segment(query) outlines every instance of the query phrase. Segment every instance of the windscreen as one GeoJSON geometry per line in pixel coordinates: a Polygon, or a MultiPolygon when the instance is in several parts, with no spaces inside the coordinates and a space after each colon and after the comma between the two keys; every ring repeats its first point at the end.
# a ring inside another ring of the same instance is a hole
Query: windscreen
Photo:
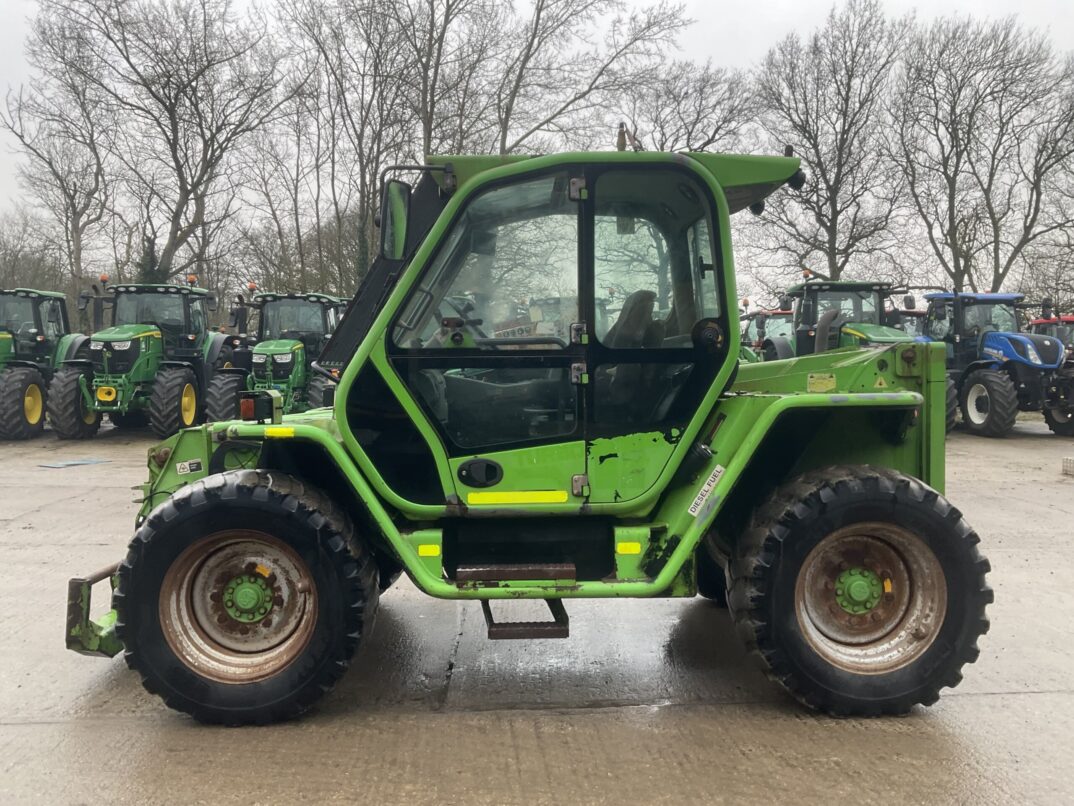
{"type": "Polygon", "coordinates": [[[167,330],[181,331],[185,325],[184,304],[182,296],[178,293],[151,291],[123,292],[118,294],[115,301],[113,323],[117,325],[132,324],[155,324],[167,330]]]}
{"type": "Polygon", "coordinates": [[[836,321],[845,322],[880,325],[880,307],[877,293],[873,291],[826,290],[818,292],[816,317],[818,322],[826,312],[834,309],[840,311],[836,321]]]}
{"type": "Polygon", "coordinates": [[[965,327],[969,330],[977,329],[978,331],[991,330],[1002,332],[1018,332],[1019,328],[1017,311],[1012,304],[1007,303],[965,305],[964,310],[965,327]]]}
{"type": "Polygon", "coordinates": [[[21,329],[34,327],[34,313],[32,300],[26,297],[8,296],[0,296],[0,330],[8,330],[16,333],[21,329]]]}
{"type": "Polygon", "coordinates": [[[294,338],[303,335],[313,335],[322,336],[326,334],[323,307],[318,303],[297,299],[281,299],[267,302],[261,311],[262,339],[294,338]]]}

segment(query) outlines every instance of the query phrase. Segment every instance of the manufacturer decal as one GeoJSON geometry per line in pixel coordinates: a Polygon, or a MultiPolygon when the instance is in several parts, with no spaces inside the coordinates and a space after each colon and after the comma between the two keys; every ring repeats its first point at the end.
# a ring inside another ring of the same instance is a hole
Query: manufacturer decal
{"type": "Polygon", "coordinates": [[[812,393],[827,393],[834,392],[837,387],[836,378],[834,374],[828,373],[809,373],[807,376],[807,392],[812,393]]]}
{"type": "Polygon", "coordinates": [[[178,462],[176,465],[176,471],[178,475],[187,475],[191,473],[196,473],[201,471],[203,466],[201,459],[195,459],[184,462],[178,462]]]}
{"type": "Polygon", "coordinates": [[[701,512],[706,501],[707,500],[725,471],[723,466],[717,465],[708,477],[688,509],[689,514],[696,518],[701,512]]]}

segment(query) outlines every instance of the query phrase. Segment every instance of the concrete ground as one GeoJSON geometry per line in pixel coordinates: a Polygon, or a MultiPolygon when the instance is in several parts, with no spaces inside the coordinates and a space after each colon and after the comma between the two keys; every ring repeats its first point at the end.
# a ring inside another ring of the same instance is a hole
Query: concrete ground
{"type": "Polygon", "coordinates": [[[573,638],[548,642],[488,642],[478,604],[426,599],[405,581],[383,597],[375,631],[342,683],[313,714],[295,723],[260,729],[203,728],[146,694],[122,661],[83,657],[63,650],[65,581],[120,559],[132,530],[134,485],[142,482],[148,437],[106,429],[91,443],[60,443],[51,434],[27,444],[0,443],[0,543],[4,570],[0,596],[0,803],[337,802],[418,804],[799,802],[834,803],[1073,802],[1072,757],[1074,750],[1074,534],[1074,479],[1060,475],[1061,457],[1074,455],[1074,441],[1051,436],[1039,422],[1020,422],[1015,437],[997,441],[954,434],[949,444],[949,497],[980,531],[997,598],[980,660],[937,705],[904,718],[836,720],[805,711],[769,684],[744,656],[725,612],[703,601],[568,602],[573,638]],[[106,464],[49,469],[40,464],[75,459],[104,459],[106,464]]]}

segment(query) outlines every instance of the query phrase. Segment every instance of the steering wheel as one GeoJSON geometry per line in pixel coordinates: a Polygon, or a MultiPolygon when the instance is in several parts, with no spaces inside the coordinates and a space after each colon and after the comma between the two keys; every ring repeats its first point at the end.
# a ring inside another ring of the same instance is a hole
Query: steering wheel
{"type": "MultiPolygon", "coordinates": [[[[456,304],[450,297],[445,297],[443,301],[449,304],[463,322],[463,326],[470,330],[472,334],[479,338],[488,338],[487,334],[482,330],[479,324],[480,320],[475,320],[468,318],[468,312],[464,310],[461,305],[456,304]]],[[[443,317],[438,306],[436,310],[439,322],[443,320],[443,317]]]]}

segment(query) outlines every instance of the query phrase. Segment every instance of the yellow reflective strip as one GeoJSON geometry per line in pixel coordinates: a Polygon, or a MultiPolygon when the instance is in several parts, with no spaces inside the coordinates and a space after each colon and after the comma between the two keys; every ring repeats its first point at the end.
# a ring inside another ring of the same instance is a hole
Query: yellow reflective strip
{"type": "Polygon", "coordinates": [[[161,335],[160,331],[154,331],[145,333],[140,337],[156,337],[160,339],[161,335]]]}
{"type": "Polygon", "coordinates": [[[5,332],[0,332],[0,339],[10,340],[14,337],[9,333],[5,332]]]}
{"type": "Polygon", "coordinates": [[[300,343],[301,344],[297,344],[292,348],[292,352],[294,352],[302,349],[303,345],[300,343]]]}
{"type": "Polygon", "coordinates": [[[617,553],[623,555],[637,555],[641,553],[642,549],[642,544],[639,542],[618,542],[616,549],[617,553]]]}
{"type": "Polygon", "coordinates": [[[441,550],[439,545],[433,544],[422,544],[418,546],[418,555],[421,557],[436,557],[440,556],[441,550]]]}
{"type": "Polygon", "coordinates": [[[480,505],[484,504],[493,505],[528,504],[565,503],[568,499],[568,493],[564,490],[546,490],[542,491],[487,492],[472,492],[467,495],[467,503],[473,505],[480,505]]]}
{"type": "Polygon", "coordinates": [[[294,437],[295,431],[293,427],[269,426],[264,429],[264,436],[272,438],[289,438],[294,437]]]}
{"type": "Polygon", "coordinates": [[[848,327],[844,327],[843,330],[849,334],[867,341],[869,336],[857,330],[848,327]]]}

